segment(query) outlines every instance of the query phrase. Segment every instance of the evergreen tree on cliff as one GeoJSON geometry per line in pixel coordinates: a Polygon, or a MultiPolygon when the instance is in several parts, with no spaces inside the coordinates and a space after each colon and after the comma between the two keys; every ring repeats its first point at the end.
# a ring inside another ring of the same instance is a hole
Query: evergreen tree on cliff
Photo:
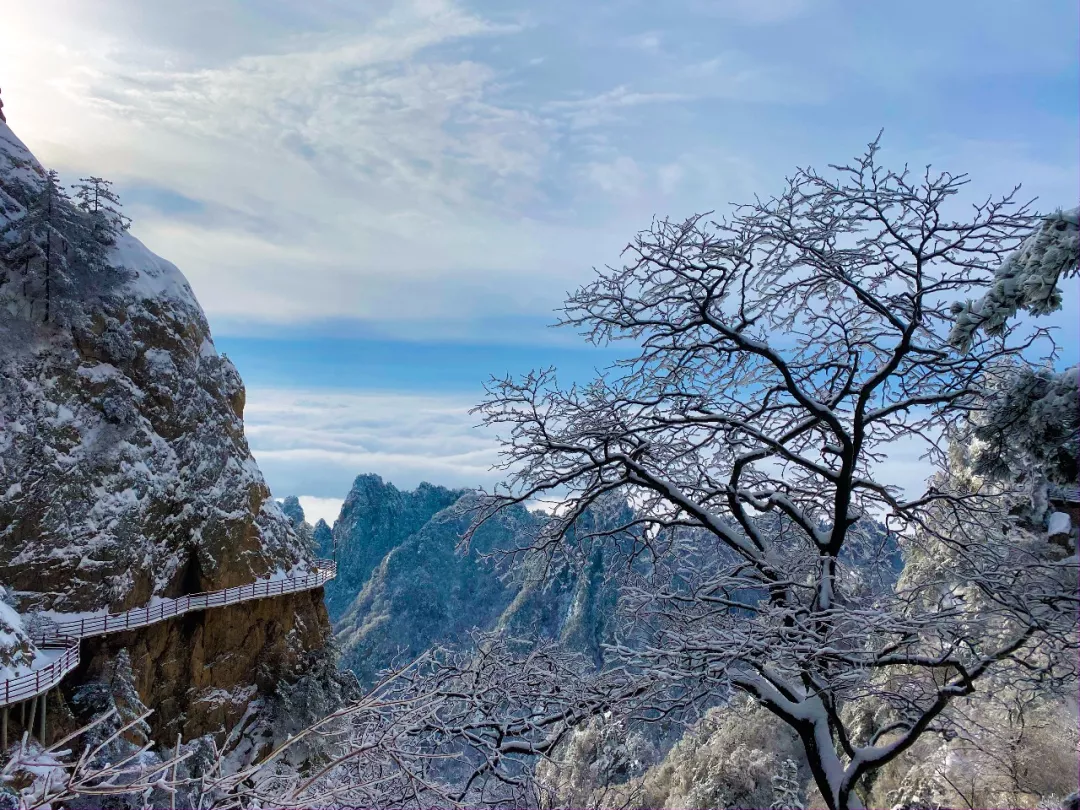
{"type": "Polygon", "coordinates": [[[44,322],[50,322],[53,296],[60,286],[70,282],[70,272],[73,255],[73,236],[79,229],[76,212],[54,169],[45,172],[44,181],[38,189],[29,194],[23,216],[10,222],[5,230],[4,259],[9,266],[19,271],[25,278],[40,273],[45,305],[44,322]]]}
{"type": "Polygon", "coordinates": [[[112,189],[112,182],[96,176],[80,178],[80,182],[74,186],[78,209],[84,213],[88,219],[86,226],[89,237],[101,245],[112,246],[115,242],[118,235],[128,230],[131,223],[131,219],[121,212],[121,204],[117,195],[112,189]]]}

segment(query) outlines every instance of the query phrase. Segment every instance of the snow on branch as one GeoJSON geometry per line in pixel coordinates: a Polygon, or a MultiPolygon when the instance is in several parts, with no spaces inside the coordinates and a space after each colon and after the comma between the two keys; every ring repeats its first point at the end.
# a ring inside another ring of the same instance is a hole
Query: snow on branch
{"type": "Polygon", "coordinates": [[[990,288],[980,299],[954,304],[953,311],[956,321],[949,341],[964,352],[970,349],[974,333],[980,329],[991,335],[1001,335],[1009,319],[1022,310],[1037,315],[1045,315],[1060,308],[1062,297],[1059,281],[1076,275],[1080,253],[1080,207],[1065,211],[1059,210],[1045,217],[1017,250],[996,269],[990,288]]]}
{"type": "MultiPolygon", "coordinates": [[[[861,777],[893,760],[922,735],[948,726],[950,703],[975,689],[988,672],[1035,679],[1055,669],[1064,649],[1075,649],[1075,559],[1062,561],[1037,531],[1018,525],[999,489],[962,486],[958,476],[941,478],[920,496],[903,499],[887,460],[906,443],[919,442],[940,471],[950,467],[950,443],[988,403],[994,383],[1034,342],[973,330],[965,354],[955,352],[953,299],[993,280],[1002,266],[1063,268],[1061,249],[1028,238],[1035,220],[1014,190],[955,219],[948,204],[968,183],[964,175],[887,169],[879,164],[877,141],[853,164],[833,167],[829,175],[799,169],[777,197],[735,208],[729,218],[656,221],[627,247],[623,266],[607,268],[569,298],[563,321],[593,342],[632,341],[640,350],[586,386],[560,387],[552,370],[492,381],[477,412],[501,433],[508,483],[482,499],[471,531],[511,504],[557,496],[565,507],[543,524],[529,547],[540,554],[581,545],[574,528],[578,517],[603,499],[619,498],[635,507],[592,535],[628,557],[621,578],[625,643],[616,651],[627,668],[654,679],[633,710],[646,717],[650,699],[658,713],[733,689],[749,693],[801,735],[817,786],[829,807],[858,807],[861,777]],[[874,703],[890,732],[870,743],[842,714],[851,702],[874,703]],[[937,568],[897,580],[902,556],[938,562],[937,568]],[[886,515],[903,533],[888,533],[872,520],[886,515]]],[[[1032,306],[1044,287],[1024,282],[1032,306]]],[[[1052,222],[1039,233],[1060,233],[1052,222]]]]}

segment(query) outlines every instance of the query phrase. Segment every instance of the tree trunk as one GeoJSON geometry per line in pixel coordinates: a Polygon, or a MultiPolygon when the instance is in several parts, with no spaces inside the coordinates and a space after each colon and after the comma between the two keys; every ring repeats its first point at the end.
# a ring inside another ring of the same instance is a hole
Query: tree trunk
{"type": "Polygon", "coordinates": [[[803,743],[809,765],[816,784],[829,809],[830,810],[864,810],[864,805],[853,786],[850,790],[842,791],[841,785],[833,785],[828,774],[834,769],[829,767],[830,764],[843,770],[839,762],[827,763],[828,759],[837,760],[837,756],[831,746],[826,748],[819,744],[819,737],[812,722],[798,727],[798,733],[803,743]]]}
{"type": "Polygon", "coordinates": [[[46,304],[44,322],[48,323],[50,318],[51,298],[51,235],[47,234],[47,240],[45,266],[45,294],[46,304]]]}

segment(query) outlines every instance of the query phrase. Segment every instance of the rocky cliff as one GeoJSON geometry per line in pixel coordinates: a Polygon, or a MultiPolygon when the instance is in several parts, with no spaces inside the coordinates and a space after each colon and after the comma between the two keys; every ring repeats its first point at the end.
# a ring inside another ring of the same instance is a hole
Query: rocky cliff
{"type": "Polygon", "coordinates": [[[365,686],[374,683],[378,671],[398,661],[403,664],[436,644],[462,644],[472,629],[490,630],[513,599],[517,588],[507,578],[507,565],[479,556],[493,550],[512,548],[515,537],[527,529],[533,518],[522,508],[507,512],[486,524],[475,536],[471,554],[460,554],[457,546],[471,518],[451,507],[435,514],[415,532],[385,554],[362,589],[336,623],[337,640],[342,650],[342,665],[351,669],[365,686]]]}
{"type": "MultiPolygon", "coordinates": [[[[471,520],[468,507],[474,495],[423,484],[414,492],[403,492],[373,475],[359,476],[333,530],[338,541],[339,569],[352,569],[354,578],[336,582],[339,598],[347,597],[346,583],[351,581],[352,597],[333,623],[343,666],[352,670],[363,685],[373,684],[380,670],[416,656],[433,645],[463,646],[473,630],[506,632],[517,637],[557,639],[602,666],[604,658],[603,644],[613,641],[616,597],[609,557],[599,546],[579,559],[500,554],[523,545],[547,518],[519,507],[502,512],[479,529],[466,555],[457,548],[471,520]]],[[[598,516],[590,511],[579,520],[577,529],[588,532],[597,526],[598,516]]]]}
{"type": "MultiPolygon", "coordinates": [[[[82,213],[61,199],[59,223],[32,232],[28,223],[50,180],[47,173],[6,125],[0,124],[0,271],[0,580],[19,612],[71,613],[137,607],[153,599],[234,586],[309,566],[311,553],[273,499],[250,453],[243,431],[244,386],[233,364],[216,350],[203,312],[181,272],[123,231],[110,241],[103,262],[81,261],[82,213]]],[[[228,727],[244,715],[254,699],[296,674],[327,639],[329,626],[319,591],[196,613],[132,633],[84,641],[82,667],[64,686],[68,692],[100,671],[119,649],[130,648],[136,686],[144,702],[155,709],[153,728],[167,740],[178,731],[188,738],[228,727]]]]}
{"type": "Polygon", "coordinates": [[[338,576],[326,589],[327,601],[331,617],[337,620],[364,586],[371,574],[387,554],[424,526],[436,513],[456,502],[465,492],[422,483],[413,491],[401,491],[378,475],[366,474],[357,477],[342,507],[340,515],[333,528],[332,544],[337,544],[338,576]]]}
{"type": "MultiPolygon", "coordinates": [[[[607,663],[607,646],[617,639],[620,585],[624,578],[647,574],[650,555],[632,554],[633,540],[623,533],[617,539],[606,535],[611,528],[632,522],[630,505],[616,497],[597,503],[578,518],[568,535],[565,554],[497,554],[527,545],[529,537],[541,529],[547,516],[520,507],[504,511],[480,528],[467,555],[457,548],[471,520],[468,507],[472,495],[423,484],[414,492],[403,492],[374,475],[359,476],[332,532],[338,541],[339,568],[353,571],[351,580],[338,579],[338,599],[353,598],[334,615],[335,637],[341,651],[341,666],[351,669],[365,686],[373,684],[380,670],[413,658],[433,645],[468,645],[471,631],[502,632],[518,638],[552,639],[587,657],[598,669],[607,663]],[[434,510],[453,495],[461,496],[448,507],[434,510]]],[[[865,539],[852,562],[864,574],[864,587],[891,588],[902,564],[895,539],[877,524],[867,523],[865,539]],[[884,551],[886,565],[866,565],[884,551]]],[[[706,540],[699,548],[701,570],[717,565],[724,553],[706,540]]],[[[631,645],[635,642],[624,627],[618,642],[631,645]]],[[[761,529],[778,532],[781,528],[766,520],[761,529]]],[[[748,593],[742,596],[750,602],[764,595],[748,593]]]]}

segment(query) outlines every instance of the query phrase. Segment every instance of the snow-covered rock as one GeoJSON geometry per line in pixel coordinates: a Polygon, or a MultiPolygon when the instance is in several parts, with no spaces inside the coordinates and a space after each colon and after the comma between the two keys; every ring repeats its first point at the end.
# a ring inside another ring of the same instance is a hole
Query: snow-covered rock
{"type": "MultiPolygon", "coordinates": [[[[133,607],[155,596],[239,585],[299,562],[306,552],[270,494],[247,446],[243,430],[244,387],[233,364],[215,351],[205,316],[181,272],[126,233],[119,236],[110,258],[124,275],[98,294],[78,302],[70,324],[44,324],[9,313],[0,320],[0,513],[0,557],[8,583],[20,591],[39,591],[42,608],[77,610],[133,607]]],[[[22,296],[19,270],[10,267],[0,278],[0,300],[13,305],[22,296]]],[[[5,156],[33,160],[6,126],[0,126],[0,174],[5,156]]],[[[9,211],[0,222],[18,217],[9,211]]]]}
{"type": "Polygon", "coordinates": [[[6,603],[7,591],[0,585],[0,681],[11,679],[21,676],[33,666],[36,650],[29,635],[24,628],[21,615],[6,603]]]}
{"type": "Polygon", "coordinates": [[[1071,518],[1067,513],[1061,512],[1054,512],[1049,516],[1048,525],[1048,536],[1053,537],[1069,534],[1072,529],[1071,518]]]}
{"type": "MultiPolygon", "coordinates": [[[[126,232],[118,235],[104,265],[91,273],[72,261],[62,285],[53,270],[50,320],[42,318],[43,266],[0,261],[0,581],[12,591],[20,611],[45,610],[63,613],[129,609],[160,598],[242,585],[310,562],[311,551],[272,498],[243,435],[244,386],[233,364],[216,351],[205,315],[181,272],[126,232]]],[[[246,712],[247,698],[224,710],[214,693],[245,694],[261,664],[260,688],[270,688],[308,652],[322,646],[329,628],[318,591],[197,614],[135,633],[83,643],[87,675],[104,666],[114,651],[131,646],[137,684],[158,725],[176,723],[186,737],[225,725],[246,712]]],[[[18,238],[19,223],[47,173],[6,125],[0,123],[0,249],[18,238]]]]}

